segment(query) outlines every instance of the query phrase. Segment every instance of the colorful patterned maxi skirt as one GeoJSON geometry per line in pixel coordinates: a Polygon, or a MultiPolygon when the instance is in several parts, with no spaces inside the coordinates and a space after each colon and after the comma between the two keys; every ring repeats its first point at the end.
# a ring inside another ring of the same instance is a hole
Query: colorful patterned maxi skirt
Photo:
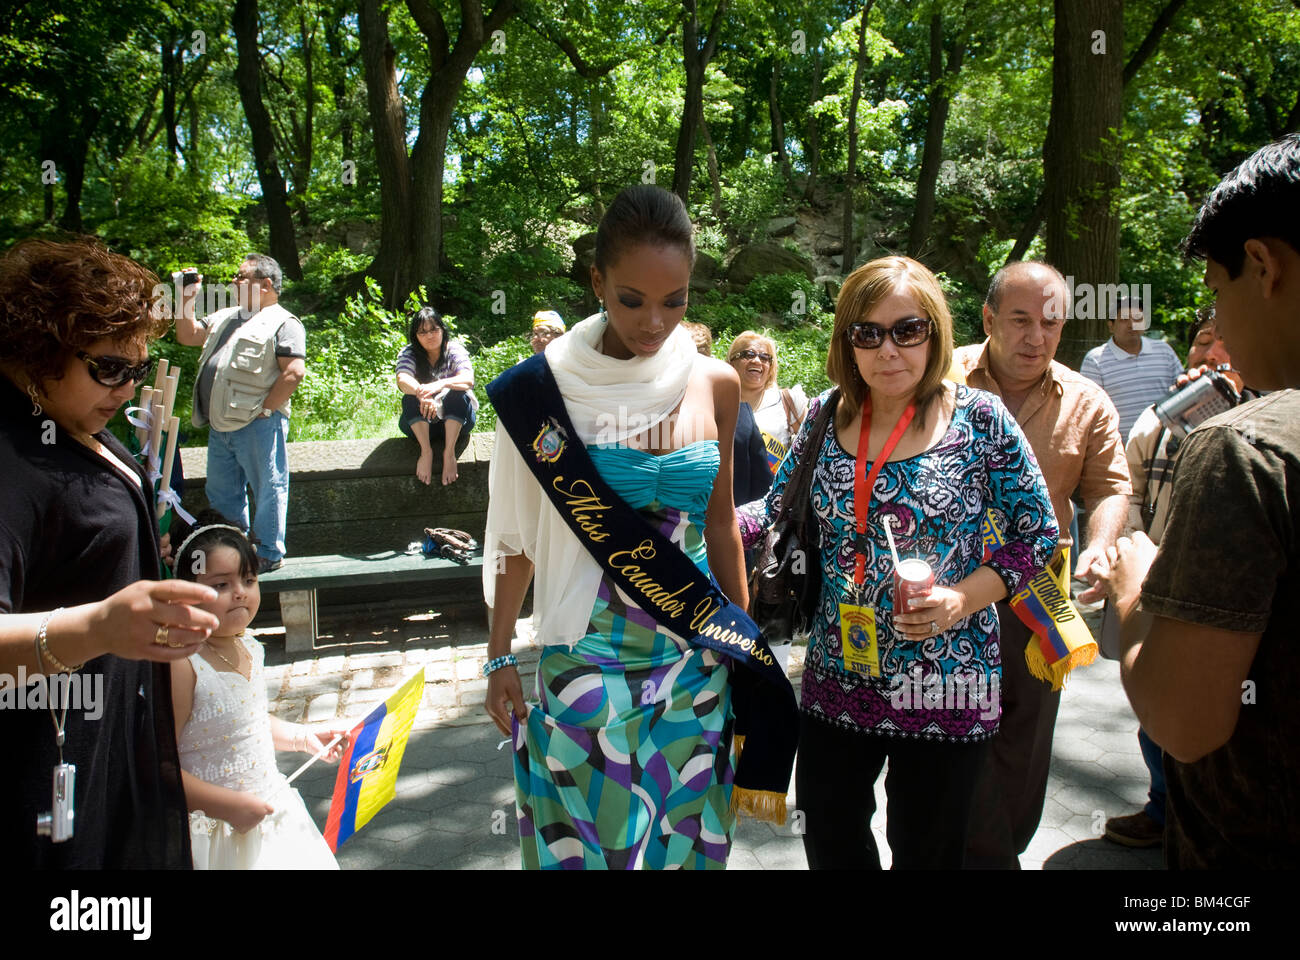
{"type": "Polygon", "coordinates": [[[729,666],[709,651],[679,642],[656,628],[655,621],[612,589],[608,581],[602,583],[586,636],[573,647],[547,646],[538,664],[538,705],[531,705],[525,724],[514,722],[517,809],[523,868],[588,869],[725,868],[734,820],[730,810],[733,772],[729,666]]]}

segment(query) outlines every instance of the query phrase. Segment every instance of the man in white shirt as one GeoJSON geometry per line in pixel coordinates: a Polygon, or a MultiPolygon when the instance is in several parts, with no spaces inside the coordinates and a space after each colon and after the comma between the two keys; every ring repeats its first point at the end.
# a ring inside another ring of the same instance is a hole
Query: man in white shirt
{"type": "Polygon", "coordinates": [[[1109,395],[1119,414],[1120,438],[1125,439],[1142,411],[1165,396],[1169,388],[1183,371],[1183,366],[1176,353],[1167,343],[1142,336],[1140,331],[1147,328],[1141,305],[1126,297],[1119,301],[1116,317],[1110,320],[1111,339],[1086,353],[1079,372],[1097,383],[1109,395]]]}

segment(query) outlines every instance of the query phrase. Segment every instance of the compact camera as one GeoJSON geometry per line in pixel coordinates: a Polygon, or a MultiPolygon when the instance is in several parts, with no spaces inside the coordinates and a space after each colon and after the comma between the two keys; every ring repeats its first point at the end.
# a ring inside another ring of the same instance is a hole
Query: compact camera
{"type": "Polygon", "coordinates": [[[1231,382],[1222,372],[1231,369],[1226,363],[1215,370],[1206,372],[1156,404],[1153,411],[1162,424],[1169,429],[1176,440],[1181,441],[1199,424],[1210,417],[1235,407],[1242,399],[1231,382]]]}
{"type": "Polygon", "coordinates": [[[75,765],[62,763],[53,768],[52,789],[52,809],[50,813],[39,814],[37,818],[37,836],[49,836],[52,842],[60,843],[73,838],[75,810],[74,812],[75,765]]]}

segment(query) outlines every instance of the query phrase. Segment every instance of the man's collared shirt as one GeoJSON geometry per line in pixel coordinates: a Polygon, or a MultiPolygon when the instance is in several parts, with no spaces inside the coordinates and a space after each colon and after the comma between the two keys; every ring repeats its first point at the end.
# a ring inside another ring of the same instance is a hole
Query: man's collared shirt
{"type": "Polygon", "coordinates": [[[1143,410],[1162,399],[1183,371],[1182,363],[1169,344],[1142,336],[1139,354],[1131,354],[1119,347],[1113,338],[1086,353],[1079,372],[1100,386],[1109,396],[1118,412],[1120,436],[1124,442],[1143,410]]]}
{"type": "MultiPolygon", "coordinates": [[[[1046,480],[1060,531],[1058,551],[1072,545],[1069,529],[1073,511],[1070,500],[1077,488],[1088,510],[1110,495],[1129,496],[1132,491],[1124,447],[1118,429],[1118,415],[1112,402],[1097,385],[1054,360],[1015,415],[1033,450],[1046,480]]],[[[954,368],[963,374],[968,385],[1002,397],[1002,393],[989,368],[987,342],[959,348],[954,352],[954,368]]]]}

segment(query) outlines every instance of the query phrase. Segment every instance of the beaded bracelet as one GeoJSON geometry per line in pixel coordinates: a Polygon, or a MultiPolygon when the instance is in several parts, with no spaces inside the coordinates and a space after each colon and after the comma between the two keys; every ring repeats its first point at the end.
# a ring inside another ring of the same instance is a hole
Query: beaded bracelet
{"type": "Polygon", "coordinates": [[[517,658],[512,654],[508,654],[503,656],[494,658],[488,661],[483,668],[483,674],[485,677],[494,671],[505,666],[518,666],[517,658]]]}

